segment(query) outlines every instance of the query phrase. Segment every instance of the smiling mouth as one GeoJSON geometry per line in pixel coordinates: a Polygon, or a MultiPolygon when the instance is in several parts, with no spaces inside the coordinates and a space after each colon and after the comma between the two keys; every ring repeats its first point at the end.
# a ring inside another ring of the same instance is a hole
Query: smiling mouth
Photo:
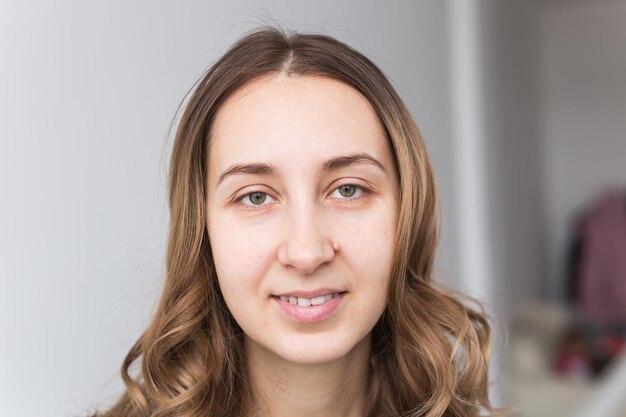
{"type": "Polygon", "coordinates": [[[324,304],[332,299],[337,297],[346,293],[346,291],[341,292],[331,293],[310,298],[306,297],[289,296],[285,295],[271,297],[276,298],[288,303],[300,306],[301,307],[318,306],[324,304]]]}

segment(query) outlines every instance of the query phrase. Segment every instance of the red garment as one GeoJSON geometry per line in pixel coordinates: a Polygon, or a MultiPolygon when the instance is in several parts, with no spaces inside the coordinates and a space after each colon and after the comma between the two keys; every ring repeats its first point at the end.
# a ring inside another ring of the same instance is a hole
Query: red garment
{"type": "Polygon", "coordinates": [[[623,196],[620,192],[611,189],[605,192],[595,203],[581,223],[581,231],[583,244],[580,262],[579,291],[580,308],[585,315],[601,324],[612,325],[626,325],[626,204],[623,196]]]}

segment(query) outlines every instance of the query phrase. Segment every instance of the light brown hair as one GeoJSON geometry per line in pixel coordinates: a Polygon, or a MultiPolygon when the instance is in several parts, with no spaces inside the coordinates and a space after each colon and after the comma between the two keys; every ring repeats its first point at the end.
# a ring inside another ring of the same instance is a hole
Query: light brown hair
{"type": "Polygon", "coordinates": [[[212,121],[221,103],[235,91],[257,77],[280,73],[329,76],[346,83],[364,95],[374,108],[386,133],[400,177],[398,204],[399,213],[393,266],[386,310],[373,329],[367,416],[473,417],[481,411],[493,411],[488,398],[488,364],[492,332],[483,312],[465,305],[458,297],[431,281],[438,234],[438,197],[430,162],[421,136],[409,112],[383,73],[366,57],[347,45],[323,34],[288,33],[275,27],[263,27],[242,37],[200,78],[184,108],[176,133],[170,161],[168,183],[170,219],[164,288],[150,324],[128,352],[120,371],[127,390],[109,410],[93,415],[105,417],[243,417],[251,408],[244,353],[242,332],[227,308],[219,288],[205,221],[208,154],[212,121]],[[138,376],[130,377],[130,367],[140,360],[138,376]]]}

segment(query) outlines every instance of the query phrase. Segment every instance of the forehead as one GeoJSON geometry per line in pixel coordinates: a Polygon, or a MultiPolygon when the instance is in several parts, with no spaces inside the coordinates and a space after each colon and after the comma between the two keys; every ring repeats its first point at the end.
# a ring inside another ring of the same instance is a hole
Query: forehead
{"type": "Polygon", "coordinates": [[[279,164],[293,162],[324,160],[345,153],[367,152],[386,162],[390,163],[390,152],[384,130],[374,109],[365,96],[345,83],[330,77],[314,75],[292,76],[279,74],[253,80],[232,94],[219,108],[212,124],[210,152],[211,171],[220,169],[233,163],[271,161],[279,164]]]}

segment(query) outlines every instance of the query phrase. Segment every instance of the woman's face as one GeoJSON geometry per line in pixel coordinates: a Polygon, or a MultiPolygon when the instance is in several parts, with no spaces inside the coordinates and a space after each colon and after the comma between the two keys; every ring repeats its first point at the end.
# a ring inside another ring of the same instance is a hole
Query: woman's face
{"type": "Polygon", "coordinates": [[[369,334],[384,310],[391,268],[397,215],[398,176],[383,128],[367,99],[352,87],[329,77],[280,75],[256,79],[231,95],[219,108],[212,127],[212,142],[209,155],[207,225],[219,284],[228,308],[244,332],[248,347],[271,353],[291,362],[312,364],[334,361],[346,355],[369,334]]]}

